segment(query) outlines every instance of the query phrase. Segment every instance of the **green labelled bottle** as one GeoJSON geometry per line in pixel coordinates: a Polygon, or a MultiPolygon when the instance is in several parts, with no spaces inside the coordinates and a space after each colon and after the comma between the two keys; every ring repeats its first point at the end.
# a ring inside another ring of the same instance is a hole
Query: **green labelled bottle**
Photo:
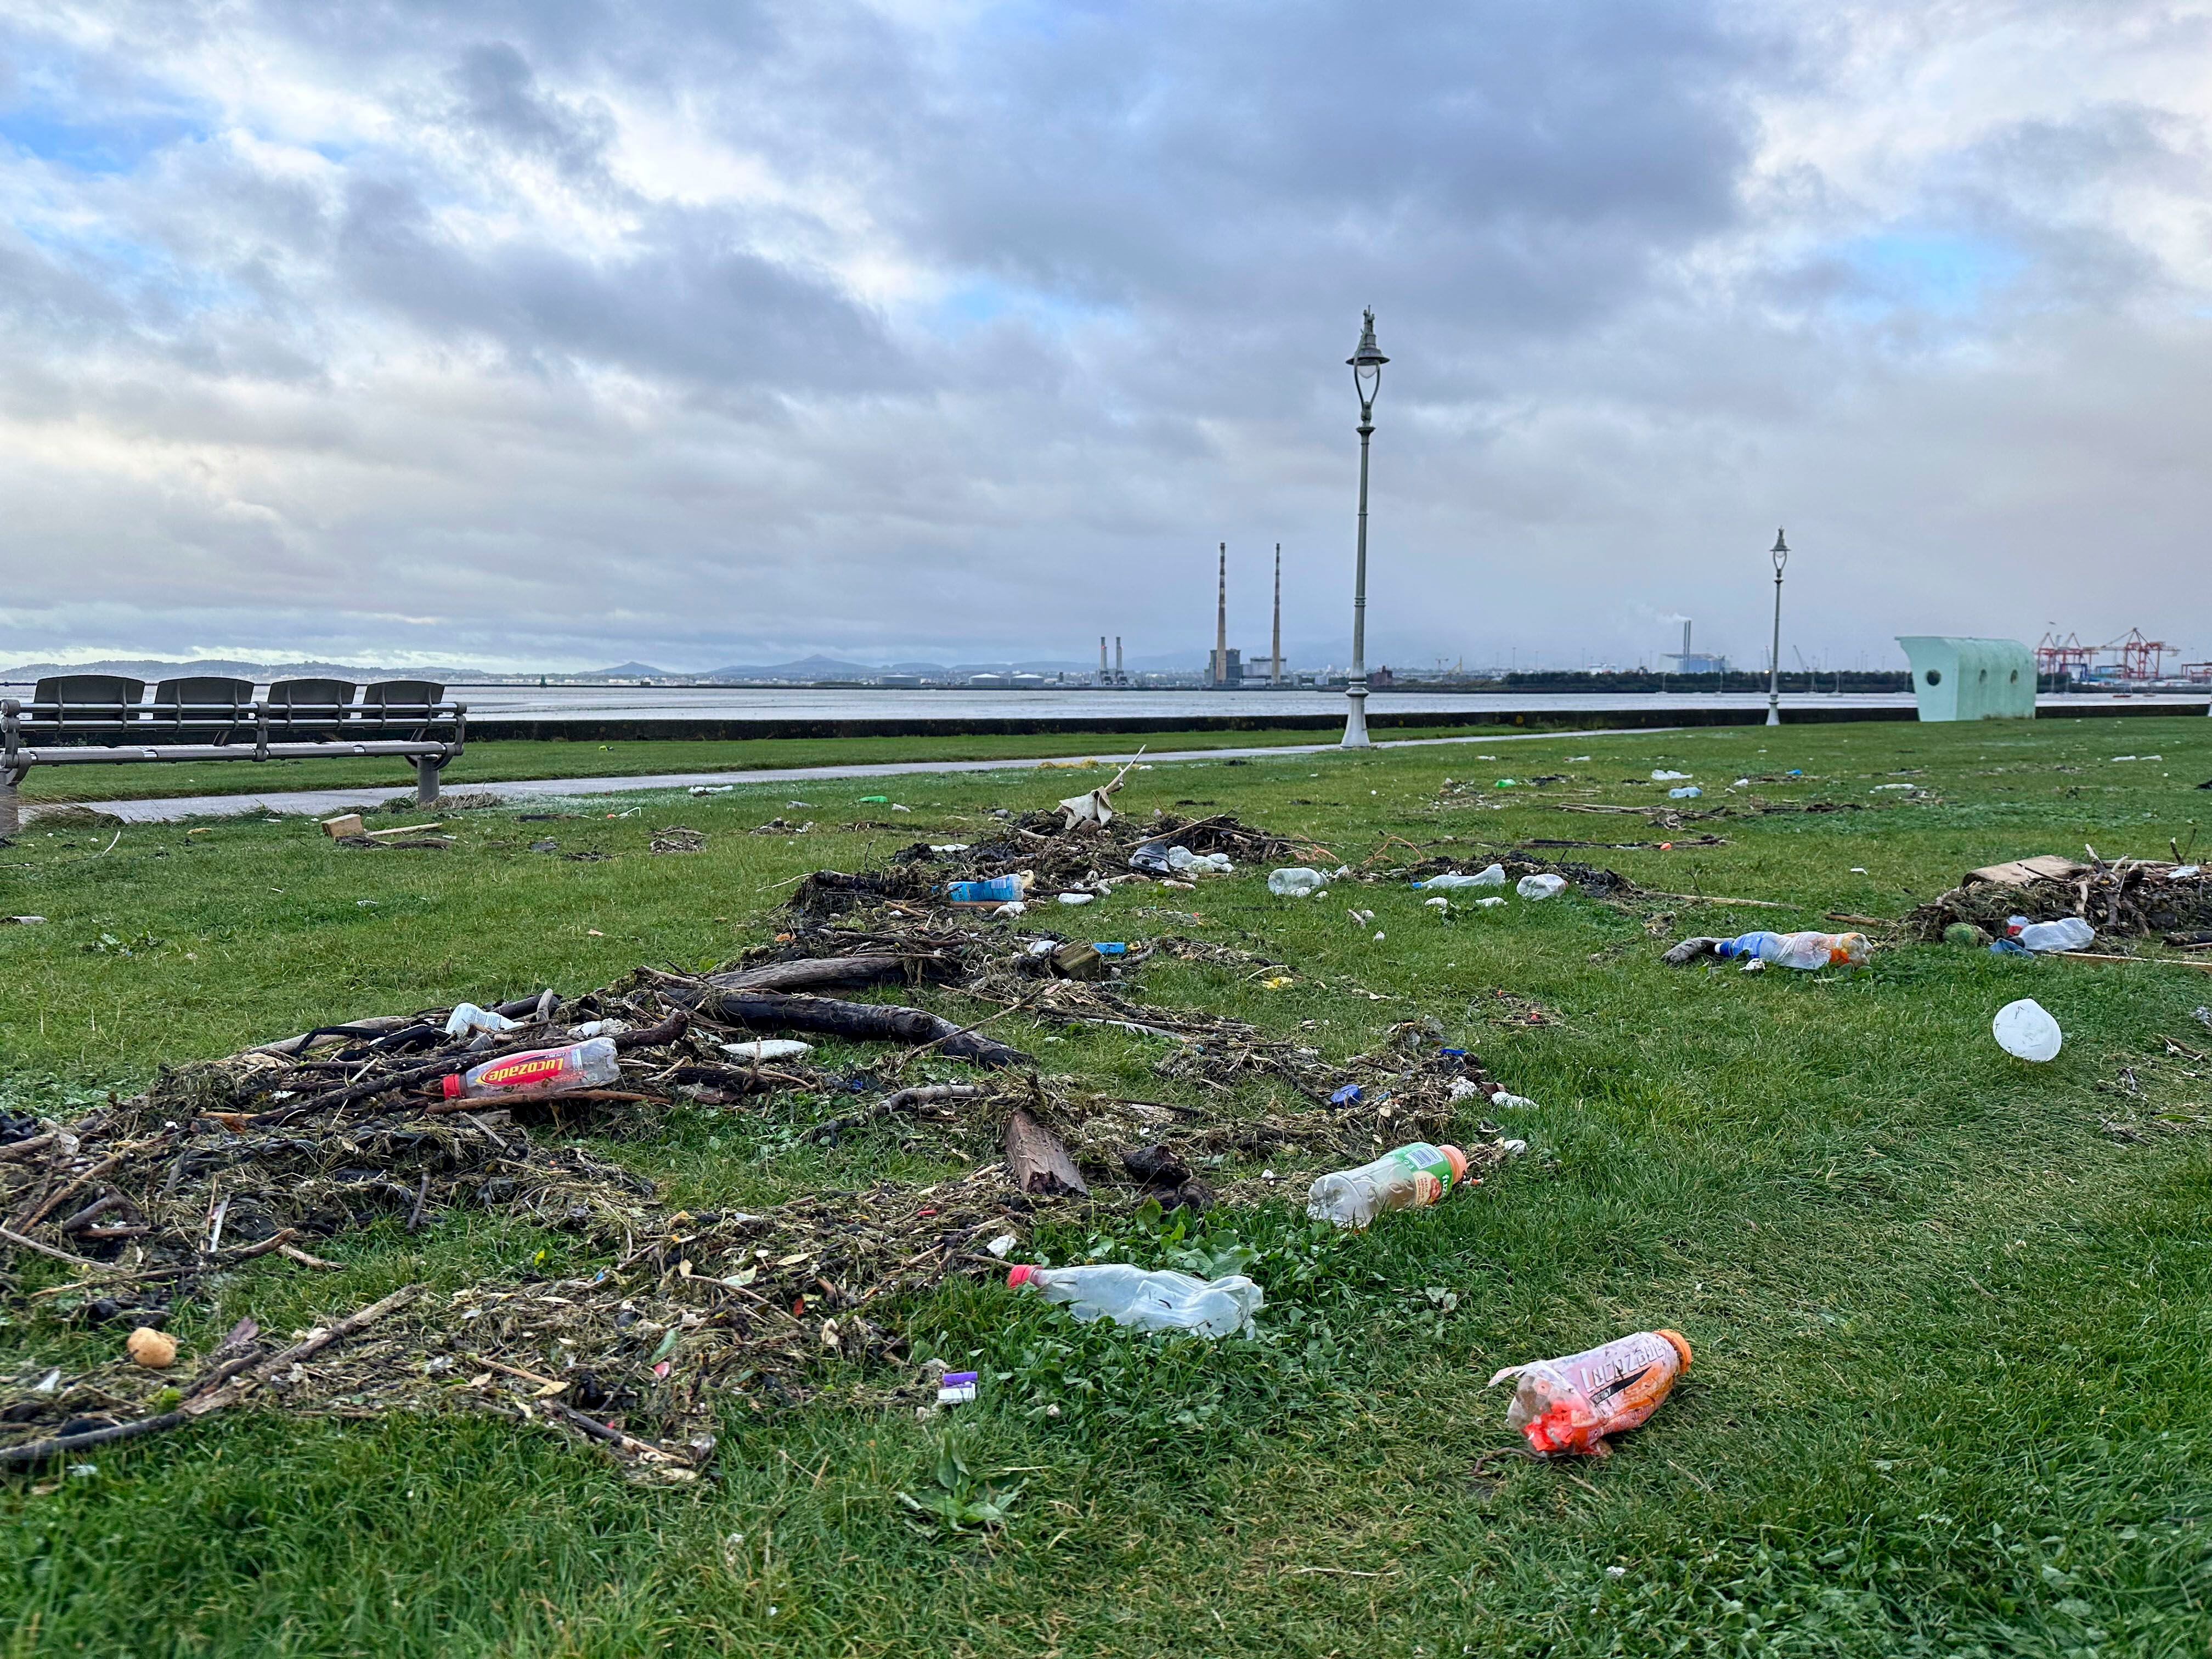
{"type": "Polygon", "coordinates": [[[1464,1153],[1455,1146],[1414,1143],[1396,1148],[1364,1166],[1320,1176],[1310,1189],[1308,1215],[1346,1228],[1364,1229],[1385,1211],[1417,1207],[1437,1202],[1465,1177],[1468,1163],[1464,1153]]]}

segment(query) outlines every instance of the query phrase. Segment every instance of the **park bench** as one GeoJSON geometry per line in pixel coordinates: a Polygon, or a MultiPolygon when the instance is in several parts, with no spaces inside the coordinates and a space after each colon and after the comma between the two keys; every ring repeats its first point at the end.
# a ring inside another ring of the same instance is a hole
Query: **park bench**
{"type": "Polygon", "coordinates": [[[36,682],[31,699],[0,698],[0,815],[13,816],[18,786],[32,767],[161,762],[210,762],[382,756],[410,758],[415,764],[418,801],[435,799],[441,769],[463,752],[467,707],[445,700],[442,684],[398,679],[358,687],[349,681],[313,678],[276,681],[258,699],[252,681],[193,676],[161,681],[147,701],[145,682],[126,677],[88,674],[51,677],[36,682]]]}

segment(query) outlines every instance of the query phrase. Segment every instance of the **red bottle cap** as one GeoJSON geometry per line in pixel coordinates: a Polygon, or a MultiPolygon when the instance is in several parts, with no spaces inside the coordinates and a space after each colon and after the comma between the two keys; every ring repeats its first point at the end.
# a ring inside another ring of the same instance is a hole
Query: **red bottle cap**
{"type": "Polygon", "coordinates": [[[458,1097],[462,1092],[462,1078],[458,1074],[449,1074],[441,1080],[442,1097],[448,1099],[458,1097]]]}
{"type": "Polygon", "coordinates": [[[1016,1266],[1010,1269],[1007,1279],[1008,1288],[1018,1288],[1028,1281],[1036,1271],[1036,1266],[1028,1264],[1016,1266]]]}

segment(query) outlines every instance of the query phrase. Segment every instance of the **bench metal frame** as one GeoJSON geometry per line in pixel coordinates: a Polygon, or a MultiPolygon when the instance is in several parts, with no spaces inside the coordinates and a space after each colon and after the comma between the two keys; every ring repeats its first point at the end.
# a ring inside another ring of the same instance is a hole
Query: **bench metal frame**
{"type": "Polygon", "coordinates": [[[211,762],[391,756],[415,761],[417,801],[427,805],[438,797],[440,772],[465,747],[467,708],[459,702],[390,703],[135,703],[26,701],[0,698],[0,810],[12,808],[21,780],[35,766],[88,765],[163,762],[211,762]],[[206,742],[173,741],[196,732],[215,738],[206,742]],[[133,727],[144,729],[150,741],[128,741],[133,727]],[[319,735],[295,739],[285,733],[308,730],[319,735]],[[100,741],[72,741],[72,730],[100,741]],[[419,736],[383,735],[410,729],[419,736]]]}

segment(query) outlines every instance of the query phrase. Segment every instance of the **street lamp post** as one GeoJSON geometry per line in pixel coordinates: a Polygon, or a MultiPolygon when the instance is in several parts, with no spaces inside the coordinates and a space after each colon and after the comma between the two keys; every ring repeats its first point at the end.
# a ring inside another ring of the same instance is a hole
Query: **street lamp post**
{"type": "Polygon", "coordinates": [[[1351,749],[1371,746],[1365,723],[1364,702],[1368,693],[1364,653],[1370,440],[1373,430],[1370,409],[1379,386],[1380,368],[1389,361],[1379,350],[1375,337],[1373,310],[1364,308],[1362,334],[1353,356],[1346,361],[1353,372],[1356,393],[1360,401],[1360,463],[1352,665],[1347,681],[1348,717],[1341,746],[1351,749]]]}
{"type": "Polygon", "coordinates": [[[1770,662],[1770,693],[1766,725],[1772,726],[1780,725],[1778,708],[1778,672],[1779,621],[1784,570],[1789,554],[1782,529],[1778,528],[1777,541],[1771,551],[1774,569],[1775,595],[1773,628],[1770,662]]]}

